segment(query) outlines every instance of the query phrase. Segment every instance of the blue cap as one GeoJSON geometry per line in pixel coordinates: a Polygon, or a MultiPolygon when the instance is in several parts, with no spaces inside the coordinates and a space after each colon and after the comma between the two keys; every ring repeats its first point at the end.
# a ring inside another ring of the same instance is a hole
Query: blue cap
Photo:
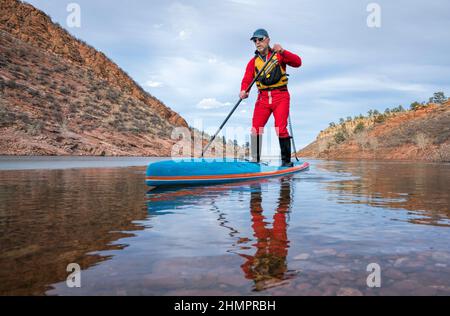
{"type": "Polygon", "coordinates": [[[250,40],[254,40],[252,39],[257,38],[269,37],[269,36],[268,32],[264,29],[260,28],[262,29],[257,29],[253,34],[253,35],[250,40]]]}

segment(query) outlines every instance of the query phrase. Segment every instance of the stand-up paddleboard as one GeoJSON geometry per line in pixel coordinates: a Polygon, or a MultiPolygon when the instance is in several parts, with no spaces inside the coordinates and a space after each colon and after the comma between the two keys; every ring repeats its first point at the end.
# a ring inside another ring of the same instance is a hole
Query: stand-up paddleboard
{"type": "Polygon", "coordinates": [[[150,186],[200,185],[205,185],[241,181],[261,179],[292,174],[309,169],[309,163],[305,162],[299,163],[295,163],[293,167],[285,167],[273,166],[237,160],[198,159],[181,159],[179,160],[169,160],[152,163],[148,166],[146,174],[146,183],[150,186]]]}

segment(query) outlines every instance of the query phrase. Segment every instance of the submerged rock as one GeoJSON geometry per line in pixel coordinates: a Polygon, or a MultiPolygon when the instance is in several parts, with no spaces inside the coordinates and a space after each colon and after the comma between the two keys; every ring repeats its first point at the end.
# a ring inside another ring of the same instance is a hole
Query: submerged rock
{"type": "Polygon", "coordinates": [[[303,291],[311,289],[312,285],[308,283],[300,283],[302,284],[298,284],[296,287],[297,290],[303,291]]]}
{"type": "Polygon", "coordinates": [[[414,280],[402,280],[404,281],[397,282],[393,284],[393,287],[401,292],[400,294],[413,293],[411,292],[421,287],[421,284],[418,282],[414,280]]]}
{"type": "Polygon", "coordinates": [[[403,257],[396,259],[393,265],[395,266],[393,267],[399,267],[404,265],[408,260],[408,258],[406,257],[403,257]]]}
{"type": "Polygon", "coordinates": [[[427,286],[426,287],[422,287],[418,288],[414,291],[414,295],[419,296],[433,296],[437,294],[437,289],[427,286]]]}
{"type": "Polygon", "coordinates": [[[432,255],[432,259],[435,261],[442,263],[449,263],[450,261],[450,255],[449,253],[441,252],[434,252],[432,255]]]}
{"type": "Polygon", "coordinates": [[[348,288],[344,287],[345,288],[340,288],[337,292],[337,296],[363,296],[363,293],[360,291],[356,289],[352,288],[348,288]]]}
{"type": "Polygon", "coordinates": [[[382,271],[382,276],[392,279],[397,280],[401,280],[406,278],[407,277],[404,273],[397,269],[391,268],[383,272],[382,271]]]}

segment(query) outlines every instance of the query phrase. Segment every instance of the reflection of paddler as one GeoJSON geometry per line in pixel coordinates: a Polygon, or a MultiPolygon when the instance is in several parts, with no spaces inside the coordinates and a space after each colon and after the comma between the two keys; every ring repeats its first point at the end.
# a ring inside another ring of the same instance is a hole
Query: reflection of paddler
{"type": "Polygon", "coordinates": [[[291,194],[290,181],[282,181],[280,191],[280,195],[277,208],[273,220],[273,224],[272,228],[268,228],[263,214],[261,192],[261,187],[257,185],[251,194],[251,198],[250,203],[254,234],[257,240],[255,245],[257,249],[254,256],[240,254],[248,260],[240,267],[243,269],[246,278],[254,280],[256,290],[262,290],[268,286],[267,282],[273,282],[282,281],[287,270],[287,266],[286,259],[288,251],[288,245],[286,216],[289,210],[291,199],[290,192],[291,194]]]}

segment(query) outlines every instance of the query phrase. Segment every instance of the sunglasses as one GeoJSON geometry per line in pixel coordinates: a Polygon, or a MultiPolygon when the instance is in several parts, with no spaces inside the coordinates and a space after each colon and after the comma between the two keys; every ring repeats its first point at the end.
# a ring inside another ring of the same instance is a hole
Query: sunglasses
{"type": "Polygon", "coordinates": [[[255,43],[264,41],[266,38],[267,37],[262,37],[260,38],[254,38],[253,41],[255,43]]]}

